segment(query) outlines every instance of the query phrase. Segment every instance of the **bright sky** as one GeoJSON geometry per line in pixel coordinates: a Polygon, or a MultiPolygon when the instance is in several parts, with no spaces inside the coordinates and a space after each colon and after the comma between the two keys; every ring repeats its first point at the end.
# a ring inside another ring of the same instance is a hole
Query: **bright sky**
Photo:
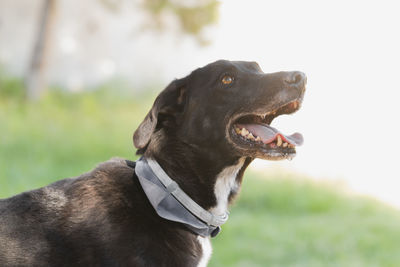
{"type": "Polygon", "coordinates": [[[267,166],[287,168],[311,175],[315,178],[345,179],[349,186],[359,192],[368,193],[390,203],[400,207],[399,142],[400,133],[399,120],[396,115],[400,114],[398,104],[400,93],[400,25],[399,4],[395,1],[266,1],[248,0],[244,1],[226,0],[222,2],[220,24],[212,34],[214,39],[207,58],[197,59],[205,64],[212,58],[240,59],[258,61],[265,72],[273,72],[283,70],[301,70],[308,75],[308,85],[302,110],[292,116],[280,117],[273,122],[273,126],[289,134],[298,130],[305,136],[305,144],[298,151],[298,155],[293,161],[277,162],[257,161],[254,167],[267,166]]]}

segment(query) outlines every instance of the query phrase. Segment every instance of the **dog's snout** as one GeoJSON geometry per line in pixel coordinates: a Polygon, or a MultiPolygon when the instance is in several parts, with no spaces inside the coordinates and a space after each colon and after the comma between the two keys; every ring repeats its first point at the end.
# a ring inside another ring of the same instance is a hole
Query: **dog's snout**
{"type": "Polygon", "coordinates": [[[305,85],[307,81],[307,79],[306,75],[302,72],[298,71],[293,71],[295,72],[291,72],[287,73],[287,75],[284,80],[287,84],[297,86],[301,85],[305,85]]]}

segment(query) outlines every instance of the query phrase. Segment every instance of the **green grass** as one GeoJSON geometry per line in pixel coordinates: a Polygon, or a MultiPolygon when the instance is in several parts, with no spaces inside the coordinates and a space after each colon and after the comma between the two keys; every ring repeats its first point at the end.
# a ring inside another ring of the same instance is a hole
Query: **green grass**
{"type": "Polygon", "coordinates": [[[400,216],[399,212],[370,199],[346,195],[338,187],[315,183],[303,178],[287,174],[270,174],[265,177],[256,176],[250,173],[245,178],[242,193],[237,204],[231,211],[230,219],[219,236],[213,241],[214,251],[210,266],[350,266],[400,266],[400,216]]]}
{"type": "Polygon", "coordinates": [[[0,98],[0,197],[6,197],[22,191],[42,186],[60,178],[78,175],[94,167],[97,163],[107,160],[113,156],[131,158],[135,157],[132,139],[133,131],[145,114],[150,105],[150,101],[139,101],[132,97],[110,100],[108,93],[69,95],[54,93],[38,103],[27,103],[22,100],[13,98],[0,98]]]}
{"type": "MultiPolygon", "coordinates": [[[[335,186],[327,184],[318,184],[306,178],[291,174],[277,173],[267,173],[263,175],[247,172],[241,196],[231,211],[230,219],[219,236],[213,239],[214,252],[209,266],[238,266],[242,267],[263,266],[400,266],[400,215],[398,211],[370,199],[348,195],[335,186]]],[[[36,188],[65,177],[76,176],[91,169],[98,163],[114,156],[135,159],[131,136],[134,130],[149,108],[153,97],[133,97],[129,94],[115,99],[117,93],[110,89],[92,93],[69,95],[60,92],[51,94],[38,103],[27,103],[21,100],[20,94],[15,95],[9,90],[3,90],[0,83],[0,197],[7,197],[25,190],[36,188]]],[[[21,86],[13,81],[12,86],[21,86]]]]}

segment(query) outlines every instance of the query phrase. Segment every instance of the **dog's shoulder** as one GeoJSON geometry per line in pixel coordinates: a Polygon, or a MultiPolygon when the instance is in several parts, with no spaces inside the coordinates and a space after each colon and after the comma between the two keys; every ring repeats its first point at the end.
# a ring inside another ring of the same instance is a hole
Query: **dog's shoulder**
{"type": "MultiPolygon", "coordinates": [[[[106,183],[114,181],[115,182],[121,182],[123,183],[130,182],[134,173],[134,168],[133,168],[127,164],[127,160],[120,158],[115,157],[107,161],[103,162],[99,164],[92,170],[75,178],[77,180],[91,181],[99,183],[106,183]]],[[[60,185],[62,185],[63,181],[64,180],[60,181],[60,185]]],[[[57,181],[56,183],[53,185],[57,185],[57,181]]]]}
{"type": "Polygon", "coordinates": [[[42,189],[45,192],[62,192],[68,200],[69,204],[69,209],[72,211],[79,208],[79,214],[82,214],[82,209],[87,209],[91,211],[100,212],[103,210],[115,209],[117,205],[127,205],[131,198],[137,194],[137,189],[134,168],[128,166],[126,160],[119,158],[113,158],[100,164],[92,170],[77,177],[62,180],[54,183],[42,189]]]}
{"type": "Polygon", "coordinates": [[[100,164],[92,170],[77,177],[63,179],[41,188],[22,193],[7,199],[0,200],[0,212],[4,213],[15,212],[31,209],[33,205],[37,205],[37,210],[41,212],[58,212],[67,208],[70,210],[74,207],[84,203],[85,208],[91,204],[103,202],[102,204],[107,204],[109,199],[113,197],[118,198],[128,190],[132,190],[134,182],[134,169],[127,165],[126,160],[119,158],[113,158],[100,164]]]}
{"type": "Polygon", "coordinates": [[[57,181],[41,189],[44,190],[52,189],[57,190],[61,190],[66,192],[72,194],[74,190],[89,190],[91,189],[96,190],[102,190],[101,188],[108,185],[107,190],[113,189],[114,186],[120,186],[127,185],[132,183],[132,178],[134,175],[134,168],[127,165],[127,161],[123,159],[119,158],[113,158],[109,160],[101,163],[97,165],[94,169],[79,176],[71,178],[67,178],[62,180],[57,181]]]}

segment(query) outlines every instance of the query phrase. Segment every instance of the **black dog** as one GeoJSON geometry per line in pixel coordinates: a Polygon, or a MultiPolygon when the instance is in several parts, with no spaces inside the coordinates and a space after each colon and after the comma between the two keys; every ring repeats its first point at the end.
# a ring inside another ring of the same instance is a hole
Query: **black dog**
{"type": "Polygon", "coordinates": [[[185,78],[173,81],[157,98],[152,108],[134,134],[134,143],[139,154],[143,155],[141,161],[135,163],[119,159],[113,159],[101,164],[94,170],[75,178],[62,180],[40,189],[28,192],[0,201],[0,266],[206,266],[211,252],[209,237],[218,233],[220,223],[211,223],[213,219],[226,220],[225,214],[229,204],[239,191],[245,169],[255,157],[272,160],[290,158],[295,155],[295,145],[302,144],[301,134],[286,136],[270,126],[271,121],[279,115],[292,113],[299,109],[305,89],[306,78],[302,72],[283,72],[264,74],[256,62],[241,62],[217,61],[193,72],[185,78]],[[150,193],[155,183],[169,201],[157,207],[153,202],[159,195],[150,193]],[[195,204],[201,206],[197,210],[205,216],[211,216],[210,222],[192,210],[195,204]],[[150,163],[159,164],[166,174],[154,171],[150,163]],[[163,175],[175,181],[167,185],[160,179],[163,175]],[[170,215],[190,221],[185,223],[175,219],[164,219],[170,215]],[[147,187],[151,174],[154,183],[147,187]],[[202,226],[197,228],[190,225],[198,224],[202,226]]]}

